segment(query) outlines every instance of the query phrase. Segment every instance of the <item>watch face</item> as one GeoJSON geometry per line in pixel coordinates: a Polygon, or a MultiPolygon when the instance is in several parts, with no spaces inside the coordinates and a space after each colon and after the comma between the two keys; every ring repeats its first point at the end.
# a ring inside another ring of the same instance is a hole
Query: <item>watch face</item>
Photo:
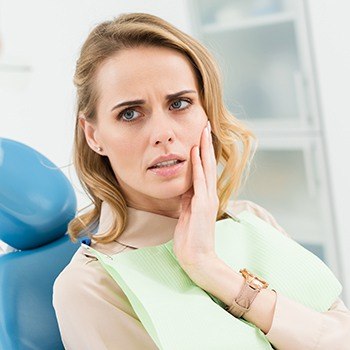
{"type": "Polygon", "coordinates": [[[252,286],[256,288],[254,289],[260,289],[264,287],[264,284],[260,281],[256,279],[254,279],[251,283],[252,286]]]}
{"type": "Polygon", "coordinates": [[[248,283],[252,288],[256,289],[260,289],[267,288],[269,284],[263,279],[256,276],[252,273],[246,269],[241,269],[240,271],[246,279],[248,283]]]}

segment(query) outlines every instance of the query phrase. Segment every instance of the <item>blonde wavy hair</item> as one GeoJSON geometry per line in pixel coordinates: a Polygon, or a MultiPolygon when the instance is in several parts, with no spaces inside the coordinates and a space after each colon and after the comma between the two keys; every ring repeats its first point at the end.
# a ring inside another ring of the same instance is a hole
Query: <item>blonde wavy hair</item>
{"type": "Polygon", "coordinates": [[[219,69],[215,61],[206,48],[193,38],[162,19],[153,15],[142,13],[128,13],[98,24],[89,34],[81,49],[80,56],[77,61],[74,82],[77,89],[77,105],[73,154],[73,163],[79,180],[84,190],[94,205],[93,209],[77,216],[69,223],[68,234],[74,243],[83,233],[98,243],[108,243],[114,241],[124,230],[127,220],[127,205],[108,158],[93,151],[87,144],[83,130],[79,124],[79,117],[83,114],[86,119],[91,122],[96,122],[96,104],[99,98],[95,83],[97,70],[103,61],[124,49],[143,46],[162,47],[170,48],[184,55],[194,67],[199,88],[199,92],[202,105],[211,123],[214,149],[217,162],[221,163],[223,167],[222,174],[218,177],[217,191],[220,204],[217,216],[217,221],[229,217],[225,212],[230,196],[238,196],[238,191],[248,175],[250,161],[255,153],[256,147],[252,147],[256,138],[250,130],[227,110],[223,102],[221,77],[219,69]],[[100,233],[96,235],[92,235],[91,228],[98,223],[101,211],[102,201],[106,201],[110,206],[113,212],[114,222],[107,232],[100,233]]]}

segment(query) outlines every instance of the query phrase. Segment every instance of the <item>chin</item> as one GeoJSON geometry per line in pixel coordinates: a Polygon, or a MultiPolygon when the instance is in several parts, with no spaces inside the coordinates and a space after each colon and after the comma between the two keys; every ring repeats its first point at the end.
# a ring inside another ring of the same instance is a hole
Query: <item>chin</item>
{"type": "Polygon", "coordinates": [[[152,196],[153,197],[160,199],[168,199],[172,198],[179,197],[187,191],[191,186],[191,185],[181,182],[177,183],[168,184],[164,183],[162,185],[158,185],[156,189],[153,191],[152,196]]]}

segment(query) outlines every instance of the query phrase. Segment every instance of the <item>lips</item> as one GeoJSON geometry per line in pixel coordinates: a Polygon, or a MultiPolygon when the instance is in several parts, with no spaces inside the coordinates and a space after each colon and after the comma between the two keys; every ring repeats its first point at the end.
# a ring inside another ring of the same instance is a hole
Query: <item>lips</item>
{"type": "MultiPolygon", "coordinates": [[[[177,163],[169,165],[164,165],[161,167],[170,167],[181,163],[184,161],[177,160],[177,163]]],[[[153,169],[158,168],[157,165],[157,164],[148,168],[149,169],[153,169]]]]}
{"type": "Polygon", "coordinates": [[[181,162],[170,166],[150,168],[149,171],[154,174],[153,175],[162,177],[164,180],[164,178],[169,179],[177,176],[181,174],[185,166],[185,161],[183,161],[181,162]]]}
{"type": "Polygon", "coordinates": [[[178,154],[167,154],[169,155],[164,155],[157,158],[153,160],[151,164],[148,168],[149,169],[153,167],[157,164],[165,161],[176,160],[183,162],[185,159],[186,158],[178,154]]]}

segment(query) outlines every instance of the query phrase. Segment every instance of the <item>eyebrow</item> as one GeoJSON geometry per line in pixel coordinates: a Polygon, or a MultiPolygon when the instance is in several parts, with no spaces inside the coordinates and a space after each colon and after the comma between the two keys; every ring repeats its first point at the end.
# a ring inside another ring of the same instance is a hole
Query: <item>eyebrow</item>
{"type": "MultiPolygon", "coordinates": [[[[137,100],[126,101],[122,102],[114,106],[111,110],[111,112],[116,109],[120,107],[127,106],[132,106],[145,104],[146,101],[141,99],[137,100]]],[[[194,90],[182,90],[182,91],[175,93],[166,95],[166,98],[168,101],[187,93],[198,93],[194,90]]]]}

